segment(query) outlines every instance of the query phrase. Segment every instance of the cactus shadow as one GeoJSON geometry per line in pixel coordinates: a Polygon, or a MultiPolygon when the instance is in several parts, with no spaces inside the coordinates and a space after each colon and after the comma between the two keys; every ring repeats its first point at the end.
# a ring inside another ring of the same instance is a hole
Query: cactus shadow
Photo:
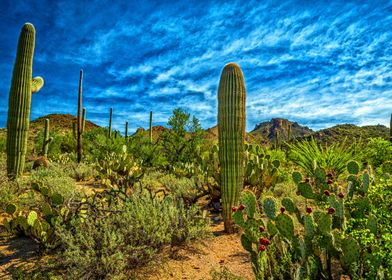
{"type": "Polygon", "coordinates": [[[8,275],[13,275],[15,271],[19,270],[26,264],[30,262],[33,258],[37,257],[39,250],[39,245],[35,241],[30,238],[26,237],[11,237],[0,236],[0,280],[3,276],[5,280],[8,275]]]}

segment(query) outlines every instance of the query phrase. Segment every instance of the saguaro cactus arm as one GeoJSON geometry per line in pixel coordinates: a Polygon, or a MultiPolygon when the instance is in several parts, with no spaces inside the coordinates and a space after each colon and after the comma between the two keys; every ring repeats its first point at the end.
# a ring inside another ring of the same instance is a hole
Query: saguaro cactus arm
{"type": "Polygon", "coordinates": [[[34,78],[33,77],[31,84],[31,89],[32,93],[36,93],[43,87],[44,83],[44,81],[42,77],[38,76],[34,78]]]}

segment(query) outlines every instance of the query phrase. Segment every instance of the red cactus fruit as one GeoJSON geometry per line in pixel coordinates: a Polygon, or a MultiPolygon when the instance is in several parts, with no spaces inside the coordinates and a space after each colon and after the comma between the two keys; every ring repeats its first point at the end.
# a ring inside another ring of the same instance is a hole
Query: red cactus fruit
{"type": "Polygon", "coordinates": [[[236,207],[232,207],[232,212],[236,212],[237,210],[237,208],[236,207]]]}
{"type": "Polygon", "coordinates": [[[327,190],[325,190],[324,193],[326,196],[330,196],[330,192],[327,190]]]}
{"type": "Polygon", "coordinates": [[[327,175],[327,177],[331,178],[332,176],[333,178],[333,174],[330,172],[328,172],[327,175]]]}
{"type": "Polygon", "coordinates": [[[259,243],[262,245],[266,245],[266,246],[270,245],[270,240],[264,237],[262,237],[259,239],[259,243]]]}
{"type": "Polygon", "coordinates": [[[335,208],[331,207],[329,207],[328,210],[328,214],[334,214],[336,212],[335,208]]]}
{"type": "Polygon", "coordinates": [[[263,245],[260,245],[259,250],[261,251],[265,251],[266,249],[267,248],[263,245]]]}
{"type": "Polygon", "coordinates": [[[333,180],[329,179],[327,180],[327,184],[333,184],[333,180]]]}
{"type": "Polygon", "coordinates": [[[265,229],[262,225],[261,227],[260,225],[259,230],[261,233],[265,231],[265,229]]]}
{"type": "Polygon", "coordinates": [[[310,207],[306,207],[306,211],[308,214],[312,213],[312,208],[310,207]]]}
{"type": "Polygon", "coordinates": [[[245,205],[241,204],[240,204],[238,209],[241,211],[245,209],[245,205]]]}
{"type": "Polygon", "coordinates": [[[307,177],[305,180],[306,183],[309,183],[310,181],[309,177],[308,179],[307,177]]]}
{"type": "Polygon", "coordinates": [[[286,208],[282,206],[280,209],[281,213],[283,214],[285,212],[286,208]]]}
{"type": "Polygon", "coordinates": [[[343,199],[345,195],[343,195],[345,194],[341,192],[338,194],[339,198],[343,199]]]}

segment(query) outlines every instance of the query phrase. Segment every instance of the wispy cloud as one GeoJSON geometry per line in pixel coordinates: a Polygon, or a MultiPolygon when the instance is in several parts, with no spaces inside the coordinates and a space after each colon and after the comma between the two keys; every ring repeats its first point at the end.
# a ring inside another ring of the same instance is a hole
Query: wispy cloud
{"type": "Polygon", "coordinates": [[[330,2],[286,1],[231,1],[197,1],[193,3],[148,1],[93,1],[88,3],[41,0],[15,4],[9,0],[4,3],[5,14],[0,20],[3,32],[0,36],[0,103],[0,125],[5,125],[8,93],[19,29],[26,20],[35,23],[37,33],[34,72],[45,77],[45,88],[33,97],[32,118],[49,113],[76,113],[78,74],[80,67],[85,70],[84,91],[84,103],[91,119],[101,125],[107,125],[109,107],[114,108],[114,127],[122,130],[127,120],[133,129],[148,125],[148,112],[153,111],[155,124],[165,125],[174,108],[182,107],[198,117],[205,128],[216,124],[217,88],[222,67],[229,61],[239,62],[245,76],[247,92],[247,129],[251,130],[258,123],[274,117],[285,117],[316,129],[339,123],[372,124],[388,124],[392,106],[392,30],[392,2],[354,2],[334,1],[330,2]]]}

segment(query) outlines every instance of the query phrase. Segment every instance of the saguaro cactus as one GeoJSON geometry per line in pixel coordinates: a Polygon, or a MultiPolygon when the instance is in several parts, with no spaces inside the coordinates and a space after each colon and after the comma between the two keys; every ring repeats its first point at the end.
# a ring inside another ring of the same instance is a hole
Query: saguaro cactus
{"type": "Polygon", "coordinates": [[[125,125],[125,139],[129,138],[128,137],[128,122],[126,122],[125,125]]]}
{"type": "Polygon", "coordinates": [[[42,150],[41,154],[45,157],[47,158],[48,149],[50,142],[54,139],[49,137],[49,127],[50,121],[49,119],[45,119],[44,137],[43,143],[42,150]]]}
{"type": "Polygon", "coordinates": [[[114,109],[110,108],[110,112],[109,125],[108,137],[111,138],[112,134],[112,118],[113,110],[114,109]]]}
{"type": "Polygon", "coordinates": [[[232,207],[238,204],[239,194],[243,184],[243,164],[245,135],[246,117],[245,113],[246,97],[245,83],[241,69],[236,63],[229,63],[223,68],[219,83],[218,94],[218,122],[219,144],[219,156],[221,171],[221,189],[223,216],[225,231],[230,233],[235,230],[231,214],[232,207]]]}
{"type": "Polygon", "coordinates": [[[152,128],[152,111],[150,111],[150,118],[149,127],[149,131],[150,143],[153,143],[152,128]]]}
{"type": "Polygon", "coordinates": [[[390,141],[392,144],[392,114],[391,112],[390,123],[390,141]]]}
{"type": "MultiPolygon", "coordinates": [[[[82,159],[83,150],[82,133],[83,128],[82,111],[82,85],[83,75],[83,71],[81,68],[80,73],[79,85],[78,94],[78,103],[77,122],[77,159],[78,163],[80,163],[82,159]]],[[[85,112],[84,110],[83,115],[85,112]]]]}
{"type": "Polygon", "coordinates": [[[33,92],[38,92],[44,83],[43,79],[39,77],[32,79],[32,69],[35,41],[35,29],[32,24],[26,23],[22,28],[19,38],[10,91],[9,98],[9,104],[7,126],[7,173],[10,178],[18,177],[23,172],[27,147],[27,140],[30,121],[31,98],[33,92]]]}

